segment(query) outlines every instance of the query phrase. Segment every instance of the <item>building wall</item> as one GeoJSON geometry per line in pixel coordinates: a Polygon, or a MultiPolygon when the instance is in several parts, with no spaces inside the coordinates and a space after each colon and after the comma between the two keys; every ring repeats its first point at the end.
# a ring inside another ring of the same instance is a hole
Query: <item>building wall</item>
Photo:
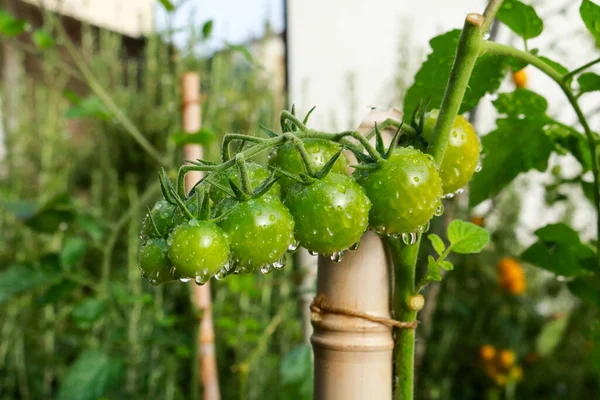
{"type": "Polygon", "coordinates": [[[27,3],[37,5],[41,2],[48,9],[93,25],[113,31],[131,37],[140,37],[148,34],[153,30],[154,14],[154,5],[157,0],[21,0],[27,3]]]}

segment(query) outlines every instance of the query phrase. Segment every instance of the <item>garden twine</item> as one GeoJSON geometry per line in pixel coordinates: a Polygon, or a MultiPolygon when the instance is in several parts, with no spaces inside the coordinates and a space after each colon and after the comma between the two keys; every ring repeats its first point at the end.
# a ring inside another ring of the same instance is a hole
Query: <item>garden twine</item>
{"type": "Polygon", "coordinates": [[[314,298],[310,306],[311,312],[318,314],[325,314],[327,313],[363,319],[390,327],[394,327],[404,329],[416,329],[418,322],[416,321],[409,322],[399,321],[385,317],[375,316],[356,310],[339,307],[335,307],[329,304],[327,298],[324,294],[320,294],[314,298]]]}

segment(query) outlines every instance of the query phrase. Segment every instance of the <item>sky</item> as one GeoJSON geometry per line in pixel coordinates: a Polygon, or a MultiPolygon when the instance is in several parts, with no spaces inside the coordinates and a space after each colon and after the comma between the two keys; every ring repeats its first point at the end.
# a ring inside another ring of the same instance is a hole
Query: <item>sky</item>
{"type": "MultiPolygon", "coordinates": [[[[205,21],[213,19],[213,38],[210,42],[211,47],[218,47],[223,40],[234,43],[242,43],[247,41],[251,38],[260,37],[264,31],[266,18],[270,21],[275,32],[281,32],[284,26],[283,7],[284,0],[185,0],[173,15],[175,28],[183,28],[192,24],[202,26],[205,21]]],[[[157,3],[157,29],[162,30],[167,27],[168,13],[157,3]]],[[[179,35],[175,39],[181,43],[185,40],[183,35],[179,35]]]]}

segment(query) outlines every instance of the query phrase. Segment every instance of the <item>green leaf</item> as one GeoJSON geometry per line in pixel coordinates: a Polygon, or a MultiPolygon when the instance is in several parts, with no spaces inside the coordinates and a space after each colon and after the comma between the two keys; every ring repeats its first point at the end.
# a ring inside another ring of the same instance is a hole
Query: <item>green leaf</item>
{"type": "Polygon", "coordinates": [[[84,99],[80,100],[77,104],[72,107],[65,113],[65,117],[70,119],[83,118],[95,118],[103,120],[107,120],[111,118],[111,113],[104,104],[100,98],[93,96],[91,96],[84,99]]]}
{"type": "Polygon", "coordinates": [[[159,0],[159,1],[162,5],[166,11],[170,12],[174,10],[176,8],[171,0],[159,0]]]}
{"type": "Polygon", "coordinates": [[[101,240],[105,232],[105,228],[103,224],[93,216],[88,214],[77,214],[77,223],[89,236],[92,240],[97,242],[101,240]]]}
{"type": "Polygon", "coordinates": [[[33,32],[32,38],[37,47],[43,50],[50,49],[55,43],[54,37],[53,39],[48,32],[42,29],[39,29],[33,32]]]}
{"type": "Polygon", "coordinates": [[[254,57],[250,51],[246,46],[242,45],[237,45],[226,42],[225,43],[226,47],[231,51],[233,52],[237,52],[241,53],[248,63],[249,63],[254,66],[259,64],[258,63],[257,61],[254,57]]]}
{"type": "Polygon", "coordinates": [[[557,224],[551,224],[539,229],[535,233],[539,240],[522,253],[521,258],[524,261],[562,276],[573,277],[587,273],[583,266],[587,264],[588,259],[595,257],[594,251],[589,247],[580,241],[579,234],[566,224],[561,223],[557,224]]]}
{"type": "Polygon", "coordinates": [[[592,72],[587,72],[582,74],[578,77],[578,81],[580,88],[579,94],[600,90],[600,76],[592,72]]]}
{"type": "Polygon", "coordinates": [[[540,59],[563,75],[569,72],[568,69],[561,64],[548,58],[544,56],[538,56],[539,60],[540,59]]]}
{"type": "Polygon", "coordinates": [[[15,296],[52,284],[60,278],[60,274],[57,268],[44,268],[34,269],[28,266],[22,265],[13,265],[0,274],[0,304],[7,302],[15,296]]]}
{"type": "Polygon", "coordinates": [[[470,188],[470,205],[473,207],[485,200],[494,196],[510,183],[521,173],[534,169],[545,171],[548,165],[548,158],[555,149],[555,145],[552,139],[546,131],[549,125],[555,122],[544,114],[546,101],[538,95],[525,89],[519,89],[512,93],[501,94],[494,104],[500,112],[508,117],[496,120],[497,126],[496,130],[482,137],[482,145],[485,156],[482,160],[482,171],[474,175],[470,188]]]}
{"type": "Polygon", "coordinates": [[[23,33],[27,28],[27,22],[24,20],[16,18],[10,14],[0,9],[0,34],[11,37],[17,36],[23,33]]]}
{"type": "Polygon", "coordinates": [[[52,285],[40,296],[36,300],[36,304],[41,305],[55,304],[68,296],[74,291],[80,287],[79,284],[70,280],[60,280],[60,281],[52,285]]]}
{"type": "Polygon", "coordinates": [[[453,252],[463,254],[467,254],[478,253],[486,247],[490,239],[489,233],[483,228],[472,223],[460,220],[453,220],[448,227],[448,239],[453,252]]]}
{"type": "Polygon", "coordinates": [[[450,271],[454,269],[454,265],[449,261],[445,260],[440,263],[441,268],[446,269],[444,270],[450,271]]]}
{"type": "Polygon", "coordinates": [[[567,315],[558,318],[545,324],[542,328],[541,331],[536,340],[536,352],[543,357],[549,356],[555,350],[562,340],[569,321],[569,316],[567,315]]]}
{"type": "Polygon", "coordinates": [[[209,20],[205,22],[202,27],[202,34],[204,39],[206,39],[210,37],[212,33],[213,27],[213,20],[209,20]]]}
{"type": "MultiPolygon", "coordinates": [[[[432,51],[415,76],[415,83],[408,89],[404,103],[404,115],[405,121],[410,123],[410,118],[420,99],[430,99],[427,109],[439,108],[448,80],[449,75],[454,61],[460,30],[454,30],[433,38],[430,42],[432,51]]],[[[496,55],[483,54],[478,59],[470,79],[459,113],[470,111],[486,93],[496,92],[504,77],[508,63],[505,57],[496,55]]]]}
{"type": "Polygon", "coordinates": [[[430,240],[433,247],[437,254],[440,255],[445,251],[445,245],[443,241],[438,235],[434,234],[430,234],[429,233],[428,238],[430,240]]]}
{"type": "Polygon", "coordinates": [[[106,308],[106,304],[104,300],[96,298],[88,298],[83,300],[75,306],[71,312],[71,316],[79,328],[84,329],[90,329],[94,324],[103,314],[106,308]]]}
{"type": "Polygon", "coordinates": [[[58,395],[57,400],[70,400],[74,399],[83,400],[96,400],[100,398],[120,382],[123,371],[123,367],[122,363],[111,358],[99,350],[88,350],[83,352],[73,364],[68,369],[62,381],[58,395]]]}
{"type": "Polygon", "coordinates": [[[583,1],[580,7],[580,14],[583,21],[585,25],[588,30],[593,36],[597,44],[600,43],[600,6],[589,0],[583,0],[583,1]]]}
{"type": "Polygon", "coordinates": [[[207,145],[211,143],[215,140],[217,136],[215,132],[208,128],[201,128],[198,132],[192,133],[182,132],[178,132],[171,135],[171,139],[175,142],[176,145],[180,146],[188,144],[192,144],[207,145]]]}
{"type": "Polygon", "coordinates": [[[600,307],[600,277],[596,275],[591,276],[587,276],[578,278],[571,281],[567,285],[572,294],[574,295],[584,302],[597,307],[600,307]]]}
{"type": "Polygon", "coordinates": [[[534,8],[517,0],[505,0],[503,3],[496,16],[499,20],[510,28],[515,33],[525,39],[530,39],[540,35],[543,30],[543,22],[537,14],[534,8]]]}
{"type": "Polygon", "coordinates": [[[426,275],[422,278],[417,286],[417,292],[419,292],[426,286],[433,282],[443,280],[440,271],[440,266],[434,258],[433,256],[429,255],[428,258],[427,271],[426,275]]]}
{"type": "Polygon", "coordinates": [[[86,241],[82,238],[77,237],[73,237],[66,240],[61,251],[60,256],[60,262],[63,267],[74,267],[81,259],[85,255],[88,246],[86,241]]]}
{"type": "Polygon", "coordinates": [[[308,400],[313,398],[313,370],[312,351],[310,346],[296,346],[286,354],[281,362],[279,372],[280,370],[281,381],[284,387],[284,392],[289,395],[282,396],[282,398],[292,398],[302,400],[308,400]]]}

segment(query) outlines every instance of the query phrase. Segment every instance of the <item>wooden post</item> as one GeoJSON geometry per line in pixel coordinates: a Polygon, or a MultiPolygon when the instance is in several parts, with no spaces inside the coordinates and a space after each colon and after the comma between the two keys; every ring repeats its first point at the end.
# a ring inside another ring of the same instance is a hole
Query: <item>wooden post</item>
{"type": "MultiPolygon", "coordinates": [[[[201,315],[198,340],[200,381],[203,383],[203,400],[219,400],[220,396],[214,339],[215,339],[211,307],[210,282],[202,286],[193,285],[193,301],[201,315]]],[[[200,130],[201,126],[200,85],[199,75],[194,72],[183,74],[182,81],[183,109],[183,128],[185,132],[194,133],[200,130]]],[[[202,158],[202,146],[189,144],[184,147],[185,160],[193,160],[202,158]]],[[[193,186],[202,176],[201,172],[193,171],[186,174],[185,180],[186,190],[190,190],[193,186]]]]}
{"type": "MultiPolygon", "coordinates": [[[[393,341],[391,328],[380,324],[362,319],[332,314],[312,314],[312,321],[314,332],[311,340],[314,352],[315,400],[348,400],[377,399],[388,400],[392,398],[392,389],[393,341]]],[[[390,308],[391,302],[391,263],[382,241],[373,231],[367,231],[363,236],[359,249],[354,252],[348,252],[339,264],[326,257],[319,256],[318,264],[317,287],[317,295],[325,295],[330,306],[355,310],[378,317],[391,318],[390,308]]],[[[360,125],[359,132],[364,133],[373,128],[375,122],[381,123],[388,118],[401,120],[402,114],[393,109],[386,112],[371,111],[360,125]]],[[[396,129],[391,129],[392,136],[396,129]]]]}

